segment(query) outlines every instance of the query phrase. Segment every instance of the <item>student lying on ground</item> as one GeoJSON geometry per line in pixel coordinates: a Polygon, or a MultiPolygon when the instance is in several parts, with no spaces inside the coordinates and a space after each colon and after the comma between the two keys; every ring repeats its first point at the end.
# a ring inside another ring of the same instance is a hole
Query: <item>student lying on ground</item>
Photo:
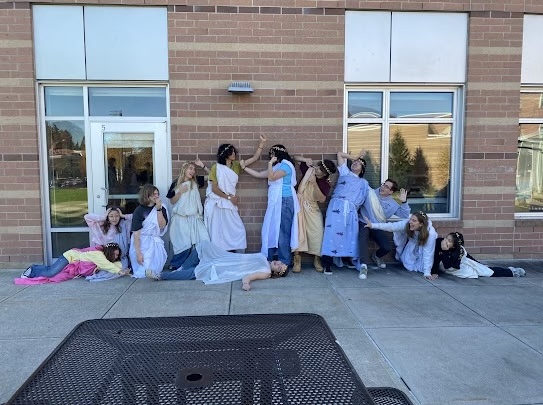
{"type": "Polygon", "coordinates": [[[525,270],[521,268],[510,267],[506,268],[494,266],[489,267],[479,262],[468,254],[464,246],[464,239],[461,233],[455,232],[447,235],[446,238],[437,238],[434,257],[434,263],[432,269],[432,274],[436,279],[441,271],[442,272],[462,278],[495,277],[521,277],[525,276],[525,270]]]}
{"type": "Polygon", "coordinates": [[[15,278],[14,283],[23,285],[34,284],[56,283],[66,281],[78,277],[93,275],[96,271],[101,270],[123,275],[128,274],[129,270],[128,268],[123,269],[120,261],[121,251],[118,244],[114,243],[109,243],[102,246],[96,246],[83,249],[71,249],[65,252],[50,266],[34,264],[27,268],[20,278],[15,278]]]}
{"type": "Polygon", "coordinates": [[[250,291],[250,281],[287,276],[287,265],[279,261],[268,262],[265,256],[260,253],[248,254],[243,254],[228,252],[208,241],[201,241],[192,251],[180,268],[170,272],[165,271],[158,273],[147,269],[146,277],[156,280],[199,280],[207,284],[213,284],[224,283],[238,280],[242,280],[242,288],[246,291],[250,291]]]}

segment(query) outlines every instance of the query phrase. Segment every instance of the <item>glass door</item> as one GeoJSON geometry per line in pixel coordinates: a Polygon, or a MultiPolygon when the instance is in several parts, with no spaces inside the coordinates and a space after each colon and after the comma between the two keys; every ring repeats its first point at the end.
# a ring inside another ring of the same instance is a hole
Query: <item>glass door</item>
{"type": "Polygon", "coordinates": [[[165,123],[114,123],[92,122],[91,127],[91,135],[93,156],[92,163],[92,196],[91,201],[92,211],[96,213],[104,213],[108,207],[115,206],[120,207],[124,213],[132,213],[138,205],[138,192],[144,184],[154,184],[164,194],[169,184],[168,170],[169,166],[165,123]]]}

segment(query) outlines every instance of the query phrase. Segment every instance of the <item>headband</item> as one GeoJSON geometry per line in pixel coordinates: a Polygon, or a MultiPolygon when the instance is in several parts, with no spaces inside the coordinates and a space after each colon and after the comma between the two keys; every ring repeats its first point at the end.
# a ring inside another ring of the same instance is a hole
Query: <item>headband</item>
{"type": "Polygon", "coordinates": [[[283,263],[283,267],[284,266],[279,272],[273,272],[272,270],[271,277],[272,278],[276,278],[283,277],[289,266],[283,263]]]}
{"type": "Polygon", "coordinates": [[[355,160],[359,160],[364,168],[365,168],[367,163],[366,162],[363,158],[359,157],[361,158],[359,158],[355,160]]]}
{"type": "Polygon", "coordinates": [[[328,176],[331,176],[332,173],[331,172],[327,167],[324,162],[325,161],[321,161],[321,165],[327,173],[328,176]]]}
{"type": "Polygon", "coordinates": [[[270,148],[272,149],[270,150],[275,150],[287,153],[287,150],[285,148],[277,147],[279,146],[274,146],[270,148]]]}
{"type": "Polygon", "coordinates": [[[458,242],[462,247],[464,244],[463,236],[460,233],[456,232],[454,232],[454,233],[458,240],[458,242]]]}
{"type": "Polygon", "coordinates": [[[112,247],[115,248],[119,248],[119,245],[116,243],[107,243],[103,246],[105,247],[109,247],[108,248],[112,247]]]}
{"type": "Polygon", "coordinates": [[[225,148],[220,154],[220,156],[223,156],[228,151],[232,148],[234,148],[234,147],[232,144],[228,144],[225,148]]]}

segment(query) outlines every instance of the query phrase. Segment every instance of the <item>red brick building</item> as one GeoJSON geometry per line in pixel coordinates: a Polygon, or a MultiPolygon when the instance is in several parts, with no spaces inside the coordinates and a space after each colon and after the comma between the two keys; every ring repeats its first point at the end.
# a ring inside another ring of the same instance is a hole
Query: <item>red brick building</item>
{"type": "MultiPolygon", "coordinates": [[[[535,0],[365,1],[219,1],[127,0],[51,1],[13,1],[0,3],[0,165],[2,196],[0,200],[0,266],[12,268],[54,257],[71,246],[89,244],[82,214],[103,211],[109,202],[131,203],[143,176],[154,180],[164,194],[185,160],[200,157],[209,167],[221,142],[235,143],[244,158],[253,154],[261,132],[269,138],[268,145],[281,142],[292,152],[318,159],[333,158],[338,150],[365,148],[371,165],[367,177],[373,187],[389,176],[399,178],[401,185],[411,187],[410,205],[429,212],[440,235],[456,229],[464,232],[469,252],[484,258],[542,258],[543,214],[543,129],[543,62],[537,44],[543,34],[543,3],[535,0]],[[229,93],[231,82],[248,82],[255,92],[249,94],[229,93]],[[135,184],[121,185],[135,168],[135,184]]],[[[241,215],[247,230],[249,251],[258,251],[267,185],[242,173],[239,187],[241,215]]],[[[253,167],[264,168],[267,153],[253,167]]]]}

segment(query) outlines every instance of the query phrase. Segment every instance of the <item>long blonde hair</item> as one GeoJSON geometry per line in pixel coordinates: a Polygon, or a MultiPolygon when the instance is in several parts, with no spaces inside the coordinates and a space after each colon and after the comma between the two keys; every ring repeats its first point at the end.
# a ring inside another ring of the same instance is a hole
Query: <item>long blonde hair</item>
{"type": "MultiPolygon", "coordinates": [[[[189,165],[196,167],[195,163],[190,161],[186,161],[182,166],[176,184],[176,188],[178,188],[181,184],[185,182],[185,172],[189,165]]],[[[197,186],[196,177],[197,176],[194,176],[190,179],[191,183],[191,189],[195,186],[197,186]]]]}

